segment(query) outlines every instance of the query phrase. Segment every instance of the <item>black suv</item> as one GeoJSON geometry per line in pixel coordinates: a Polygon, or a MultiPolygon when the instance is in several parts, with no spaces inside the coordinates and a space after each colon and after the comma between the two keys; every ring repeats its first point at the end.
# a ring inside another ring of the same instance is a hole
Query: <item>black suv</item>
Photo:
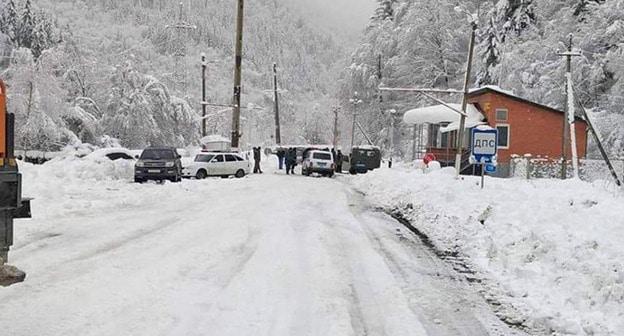
{"type": "Polygon", "coordinates": [[[135,172],[134,176],[135,182],[140,183],[149,180],[169,180],[173,182],[180,182],[182,175],[181,157],[175,147],[149,147],[144,150],[135,165],[135,172]]]}

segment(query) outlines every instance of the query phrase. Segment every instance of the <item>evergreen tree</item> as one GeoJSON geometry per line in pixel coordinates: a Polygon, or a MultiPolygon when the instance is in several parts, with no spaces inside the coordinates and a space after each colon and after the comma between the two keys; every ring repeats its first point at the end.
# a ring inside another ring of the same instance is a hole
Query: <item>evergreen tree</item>
{"type": "Polygon", "coordinates": [[[23,7],[17,32],[17,44],[22,47],[31,48],[33,40],[33,30],[35,26],[35,20],[32,9],[31,0],[26,0],[23,7]]]}
{"type": "MultiPolygon", "coordinates": [[[[596,5],[602,4],[606,1],[604,0],[577,0],[576,4],[573,8],[574,12],[573,15],[582,17],[585,13],[586,14],[591,6],[596,5]]],[[[581,18],[582,21],[585,18],[581,18]]]]}
{"type": "Polygon", "coordinates": [[[518,34],[536,22],[536,15],[534,11],[535,8],[533,0],[500,0],[498,7],[498,13],[499,21],[502,22],[502,26],[506,32],[514,32],[518,34]]]}
{"type": "Polygon", "coordinates": [[[492,69],[499,64],[500,51],[499,48],[500,38],[493,18],[490,18],[486,29],[482,30],[481,38],[481,42],[478,46],[479,54],[482,60],[483,66],[479,73],[478,72],[477,81],[478,85],[484,85],[493,84],[494,80],[492,72],[492,69]]]}
{"type": "Polygon", "coordinates": [[[17,14],[14,0],[2,0],[2,11],[0,15],[0,31],[8,36],[14,44],[16,42],[17,32],[17,14]]]}
{"type": "Polygon", "coordinates": [[[379,6],[376,10],[375,14],[375,18],[382,21],[388,19],[392,20],[394,16],[394,7],[397,1],[398,0],[377,0],[379,4],[379,6]]]}

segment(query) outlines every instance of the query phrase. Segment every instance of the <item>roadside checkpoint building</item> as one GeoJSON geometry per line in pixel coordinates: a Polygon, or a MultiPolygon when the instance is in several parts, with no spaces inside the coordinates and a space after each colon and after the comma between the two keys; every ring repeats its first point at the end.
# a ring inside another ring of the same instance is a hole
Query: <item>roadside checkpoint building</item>
{"type": "MultiPolygon", "coordinates": [[[[471,129],[479,125],[488,125],[499,130],[498,149],[498,167],[495,176],[508,177],[510,173],[510,162],[513,155],[523,156],[529,154],[534,157],[539,157],[552,160],[560,160],[562,151],[564,112],[514,95],[497,87],[489,86],[472,90],[469,95],[467,111],[465,138],[465,148],[462,158],[462,174],[473,173],[469,161],[471,129]]],[[[426,139],[422,139],[423,148],[420,152],[432,153],[443,166],[453,166],[455,161],[457,132],[460,116],[454,111],[442,105],[436,105],[407,111],[403,117],[405,124],[423,126],[426,139]]],[[[577,117],[575,125],[576,129],[577,147],[579,159],[586,158],[588,124],[582,119],[577,117]]],[[[569,136],[565,154],[567,159],[571,159],[571,150],[569,136]]],[[[448,104],[454,108],[461,111],[461,104],[448,104]]]]}

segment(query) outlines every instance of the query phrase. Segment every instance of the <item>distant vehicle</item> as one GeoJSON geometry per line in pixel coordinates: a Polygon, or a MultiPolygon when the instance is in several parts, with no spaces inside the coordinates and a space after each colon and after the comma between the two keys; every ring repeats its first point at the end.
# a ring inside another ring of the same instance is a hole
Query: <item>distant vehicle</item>
{"type": "Polygon", "coordinates": [[[135,182],[140,183],[149,180],[169,180],[173,182],[180,182],[182,175],[182,169],[181,158],[175,147],[149,147],[143,151],[135,165],[135,182]]]}
{"type": "Polygon", "coordinates": [[[303,155],[302,168],[302,174],[308,176],[313,173],[317,173],[326,176],[333,177],[335,170],[335,165],[333,156],[331,152],[322,150],[309,149],[309,150],[304,151],[303,155]]]}
{"type": "Polygon", "coordinates": [[[378,147],[370,146],[361,146],[359,147],[353,147],[352,150],[349,161],[349,171],[351,174],[364,173],[381,167],[381,152],[378,147]]]}
{"type": "Polygon", "coordinates": [[[329,151],[333,147],[330,145],[282,145],[278,146],[275,146],[269,149],[265,149],[266,153],[272,154],[276,154],[279,149],[286,151],[291,148],[295,148],[297,155],[297,164],[301,164],[303,160],[303,155],[307,150],[316,149],[316,150],[329,151]]]}
{"type": "Polygon", "coordinates": [[[250,173],[250,162],[243,157],[240,153],[230,152],[203,152],[196,155],[194,162],[184,168],[183,173],[185,177],[194,177],[198,179],[203,179],[209,176],[219,176],[223,177],[234,176],[238,178],[241,178],[250,173]]]}

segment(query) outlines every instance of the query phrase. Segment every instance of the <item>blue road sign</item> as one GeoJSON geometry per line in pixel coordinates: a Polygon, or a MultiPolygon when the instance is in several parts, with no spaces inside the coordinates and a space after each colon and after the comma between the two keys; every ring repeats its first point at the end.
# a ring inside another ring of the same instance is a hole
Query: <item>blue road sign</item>
{"type": "Polygon", "coordinates": [[[490,163],[494,165],[496,164],[496,158],[498,147],[498,130],[491,128],[481,128],[477,127],[472,129],[471,157],[470,158],[473,163],[490,163]]]}

